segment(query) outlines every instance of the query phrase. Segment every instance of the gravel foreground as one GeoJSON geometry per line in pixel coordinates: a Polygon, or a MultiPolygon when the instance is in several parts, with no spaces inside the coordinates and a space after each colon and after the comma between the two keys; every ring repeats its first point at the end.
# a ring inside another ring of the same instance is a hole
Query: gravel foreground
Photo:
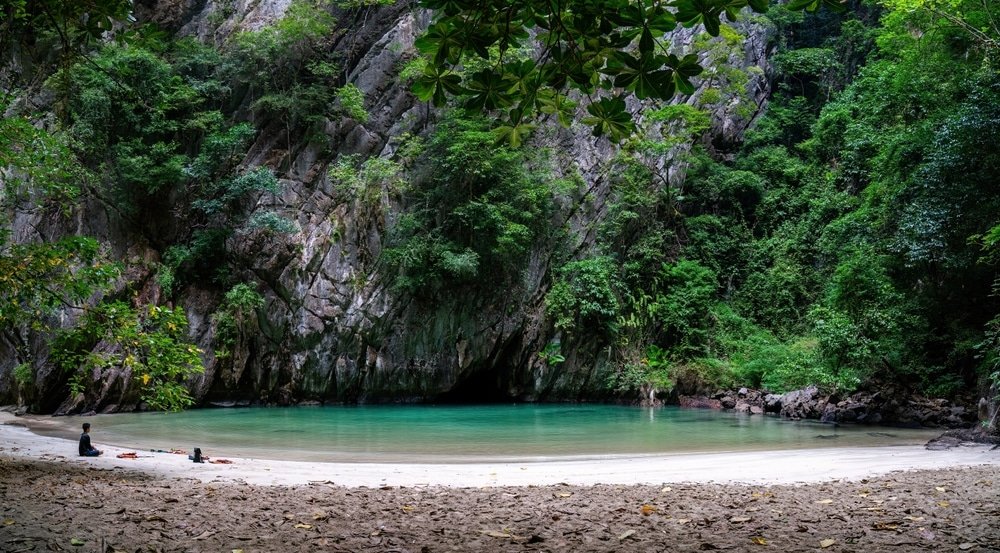
{"type": "Polygon", "coordinates": [[[57,459],[41,460],[0,453],[0,552],[29,551],[126,552],[151,551],[219,552],[324,551],[383,552],[495,551],[571,551],[576,552],[653,551],[1000,551],[1000,468],[993,466],[899,472],[863,480],[794,485],[686,484],[456,488],[434,487],[341,487],[325,481],[293,486],[258,486],[237,482],[212,482],[156,476],[125,468],[98,468],[57,459]]]}

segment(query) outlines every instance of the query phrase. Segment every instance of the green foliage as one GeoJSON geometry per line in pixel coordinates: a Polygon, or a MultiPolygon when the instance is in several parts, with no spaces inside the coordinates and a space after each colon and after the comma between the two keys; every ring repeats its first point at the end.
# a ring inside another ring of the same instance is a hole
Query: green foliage
{"type": "MultiPolygon", "coordinates": [[[[212,128],[205,136],[197,155],[187,169],[191,177],[211,181],[215,179],[227,177],[234,166],[240,162],[247,147],[256,135],[256,130],[248,123],[239,123],[227,128],[212,128]]],[[[218,186],[210,182],[209,186],[218,186]]]]}
{"type": "Polygon", "coordinates": [[[657,122],[661,121],[668,122],[676,122],[681,123],[689,134],[694,137],[698,137],[710,127],[710,117],[707,112],[687,104],[677,104],[662,107],[651,111],[646,114],[650,121],[657,122]]]}
{"type": "MultiPolygon", "coordinates": [[[[751,74],[763,75],[760,66],[749,66],[744,69],[746,36],[732,26],[722,24],[718,38],[713,38],[709,33],[701,33],[695,36],[692,48],[700,53],[701,64],[705,67],[701,77],[703,85],[711,85],[712,88],[703,89],[702,94],[695,99],[698,106],[724,103],[733,114],[748,121],[758,109],[747,88],[751,74]]],[[[746,21],[760,24],[763,17],[746,13],[746,21]]]]}
{"type": "MultiPolygon", "coordinates": [[[[29,197],[66,208],[77,198],[80,192],[80,183],[87,177],[85,169],[77,162],[70,147],[70,140],[65,133],[51,133],[38,128],[27,118],[20,116],[0,117],[0,181],[3,187],[0,204],[6,208],[19,201],[33,201],[29,197]]],[[[7,111],[7,102],[0,100],[0,111],[7,111]]]]}
{"type": "Polygon", "coordinates": [[[258,167],[251,171],[209,183],[203,189],[203,197],[192,202],[192,208],[209,217],[224,215],[232,216],[243,211],[240,201],[245,201],[247,197],[253,193],[266,192],[276,194],[279,188],[277,179],[270,170],[265,167],[258,167]]]}
{"type": "MultiPolygon", "coordinates": [[[[982,361],[980,370],[998,393],[993,401],[1000,401],[1000,311],[985,325],[984,339],[974,346],[982,361]]],[[[982,245],[985,255],[980,261],[984,263],[996,263],[1000,258],[1000,225],[996,225],[982,236],[976,238],[982,245]]],[[[1000,297],[1000,276],[993,281],[993,297],[1000,297]]],[[[1000,427],[993,430],[1000,431],[1000,427]]]]}
{"type": "Polygon", "coordinates": [[[45,329],[48,315],[60,308],[82,304],[97,292],[106,289],[120,273],[120,266],[107,260],[102,254],[95,239],[73,236],[51,242],[22,244],[10,242],[8,231],[0,229],[0,328],[8,328],[29,323],[37,330],[45,329]]]}
{"type": "Polygon", "coordinates": [[[238,284],[227,292],[219,309],[212,315],[212,319],[215,324],[215,354],[217,358],[224,358],[230,356],[233,348],[236,344],[257,328],[257,317],[265,302],[262,296],[247,284],[238,284]]]}
{"type": "Polygon", "coordinates": [[[51,208],[63,213],[70,211],[80,193],[80,187],[87,175],[86,171],[76,160],[69,147],[69,138],[63,133],[50,133],[36,127],[24,117],[12,116],[0,120],[0,210],[0,332],[6,332],[27,324],[36,330],[48,329],[48,316],[60,308],[80,305],[96,294],[107,289],[120,273],[120,266],[108,260],[95,240],[81,236],[71,236],[45,242],[14,242],[8,227],[7,214],[17,209],[51,208]]]}
{"type": "MultiPolygon", "coordinates": [[[[656,169],[642,164],[622,165],[611,181],[616,187],[601,229],[603,242],[618,255],[629,290],[617,342],[621,377],[631,390],[650,382],[636,349],[656,345],[665,353],[672,378],[695,372],[710,383],[740,383],[780,391],[816,384],[829,389],[852,390],[865,378],[889,378],[919,386],[927,393],[950,394],[974,381],[973,368],[980,364],[987,375],[996,372],[990,339],[973,346],[1000,310],[990,293],[998,257],[981,253],[980,245],[996,234],[998,151],[997,79],[985,39],[944,13],[971,19],[977,6],[952,4],[932,18],[925,12],[889,12],[877,34],[879,50],[872,52],[874,36],[863,9],[856,20],[819,15],[802,17],[777,6],[769,14],[779,27],[781,52],[776,59],[778,93],[731,163],[718,163],[694,153],[682,188],[658,194],[656,169]],[[671,236],[675,239],[659,239],[661,260],[677,273],[655,274],[631,250],[647,236],[671,236]]],[[[656,153],[656,143],[638,149],[656,153]]]]}
{"type": "Polygon", "coordinates": [[[258,230],[270,234],[292,234],[300,230],[297,224],[283,217],[272,211],[258,211],[249,218],[245,226],[246,230],[251,231],[258,230]]]}
{"type": "Polygon", "coordinates": [[[620,276],[627,288],[638,290],[648,286],[670,255],[668,245],[677,242],[671,216],[676,212],[675,199],[671,194],[671,189],[662,187],[660,175],[655,174],[654,169],[633,157],[620,156],[611,170],[611,182],[612,194],[606,202],[606,213],[598,229],[598,238],[605,251],[613,252],[621,267],[620,276]]]}
{"type": "Polygon", "coordinates": [[[905,14],[918,13],[930,20],[932,30],[958,35],[969,41],[978,49],[985,50],[987,55],[1000,49],[1000,24],[995,17],[995,6],[993,2],[985,2],[954,0],[889,0],[884,3],[898,16],[905,14]]]}
{"type": "MultiPolygon", "coordinates": [[[[402,289],[424,294],[432,294],[446,285],[467,283],[474,279],[505,280],[519,273],[521,264],[541,231],[552,208],[551,194],[547,181],[549,173],[546,160],[529,158],[526,154],[504,146],[498,146],[483,121],[453,117],[441,122],[429,141],[420,166],[435,168],[430,174],[420,175],[403,192],[406,211],[393,228],[388,246],[382,253],[382,258],[397,275],[395,284],[402,289]]],[[[376,165],[371,168],[371,175],[385,174],[390,165],[376,165]]],[[[343,186],[358,188],[345,176],[343,186]]],[[[361,182],[369,178],[363,169],[361,182]]]]}
{"type": "Polygon", "coordinates": [[[184,385],[188,378],[203,371],[199,348],[187,341],[187,319],[182,309],[152,306],[136,309],[123,302],[107,302],[87,310],[76,327],[59,332],[53,344],[52,359],[60,367],[70,373],[71,389],[77,393],[86,392],[88,382],[107,370],[117,369],[124,370],[139,390],[140,399],[152,410],[176,410],[192,405],[193,401],[184,385]]]}
{"type": "Polygon", "coordinates": [[[396,197],[404,190],[405,184],[403,177],[404,166],[400,162],[384,157],[371,157],[359,163],[359,156],[343,156],[327,171],[338,196],[344,200],[357,201],[362,205],[371,207],[380,206],[384,192],[391,197],[396,197]]]}
{"type": "MultiPolygon", "coordinates": [[[[420,5],[435,11],[435,20],[415,44],[428,60],[428,67],[413,85],[418,98],[443,106],[449,96],[459,96],[467,109],[501,112],[504,126],[514,127],[519,120],[552,111],[545,99],[565,97],[571,90],[588,97],[586,124],[592,127],[594,135],[620,140],[634,132],[635,126],[622,96],[602,92],[614,90],[639,97],[669,100],[677,92],[689,95],[695,90],[691,79],[702,72],[698,54],[679,55],[668,51],[669,42],[663,35],[680,25],[688,27],[702,24],[709,35],[727,38],[720,18],[735,21],[744,6],[761,13],[767,10],[767,0],[679,0],[666,5],[651,0],[633,4],[620,0],[572,1],[560,4],[531,1],[514,2],[499,10],[485,11],[479,3],[457,0],[423,0],[420,5]],[[507,51],[519,49],[531,41],[539,41],[542,52],[535,59],[506,58],[507,51]],[[477,58],[491,62],[487,68],[463,76],[457,69],[477,58]]],[[[833,0],[794,1],[796,9],[814,9],[821,3],[842,11],[843,5],[833,0]]],[[[511,137],[521,138],[519,133],[506,133],[511,137]]]]}
{"type": "Polygon", "coordinates": [[[839,383],[837,376],[825,371],[817,354],[817,342],[809,338],[786,342],[774,341],[768,344],[760,344],[746,352],[747,360],[736,367],[736,375],[739,380],[756,384],[766,390],[776,393],[781,393],[814,385],[830,390],[834,389],[851,390],[860,382],[848,375],[845,381],[842,374],[839,383]]]}
{"type": "Polygon", "coordinates": [[[790,259],[782,257],[777,259],[762,271],[750,272],[741,287],[737,299],[743,310],[755,320],[765,323],[771,328],[783,334],[795,330],[801,323],[810,303],[815,300],[815,277],[809,268],[796,263],[790,259]]]}
{"type": "Polygon", "coordinates": [[[252,126],[244,123],[228,126],[212,104],[219,101],[217,93],[224,92],[208,65],[219,60],[201,47],[183,41],[175,46],[156,44],[150,49],[138,44],[104,46],[91,62],[75,64],[54,80],[65,80],[72,91],[67,109],[70,120],[70,131],[79,149],[78,154],[92,163],[94,169],[103,175],[103,184],[118,210],[140,223],[156,227],[165,212],[163,205],[176,200],[178,188],[186,187],[194,211],[213,216],[224,214],[232,218],[238,204],[252,191],[277,191],[276,182],[263,168],[240,176],[232,173],[256,133],[252,126]]]}
{"type": "Polygon", "coordinates": [[[347,84],[339,89],[336,94],[337,98],[347,115],[359,123],[366,123],[369,116],[364,106],[364,95],[363,91],[353,84],[347,84]]]}
{"type": "MultiPolygon", "coordinates": [[[[977,253],[967,237],[985,235],[997,209],[995,180],[987,176],[997,173],[995,72],[954,47],[954,37],[920,12],[890,12],[879,35],[880,51],[841,95],[814,114],[825,98],[822,90],[794,84],[821,84],[834,91],[871,48],[871,33],[858,22],[841,23],[841,38],[816,38],[810,47],[778,55],[779,81],[787,85],[756,129],[748,136],[747,151],[736,158],[735,168],[753,173],[762,185],[759,204],[709,205],[716,216],[748,222],[756,237],[746,255],[747,272],[733,274],[733,305],[764,333],[742,332],[754,340],[736,339],[718,326],[710,332],[715,354],[730,364],[738,378],[776,390],[808,383],[848,389],[865,377],[891,378],[921,386],[927,393],[948,394],[972,381],[968,368],[975,365],[969,337],[995,312],[988,291],[992,276],[974,262],[977,253]]],[[[698,258],[719,256],[712,248],[701,246],[685,250],[698,258]]],[[[718,182],[718,170],[702,183],[718,182]]],[[[702,234],[690,233],[693,247],[702,234]]]]}
{"type": "Polygon", "coordinates": [[[280,20],[258,30],[241,32],[232,37],[227,52],[230,59],[227,69],[238,82],[244,83],[257,113],[283,121],[288,134],[295,130],[305,130],[315,133],[326,117],[332,115],[335,104],[357,121],[363,122],[368,118],[363,106],[363,94],[352,84],[338,90],[337,85],[340,73],[338,61],[332,54],[330,46],[334,37],[335,19],[322,6],[307,0],[294,0],[280,20]]]}
{"type": "Polygon", "coordinates": [[[202,100],[194,88],[175,72],[171,64],[153,51],[137,45],[121,46],[110,44],[103,47],[90,62],[79,62],[50,79],[49,85],[57,88],[64,83],[69,87],[67,110],[70,121],[70,129],[83,156],[92,160],[106,160],[110,156],[129,160],[120,168],[120,177],[126,179],[125,184],[150,192],[162,187],[166,181],[177,176],[176,167],[184,165],[184,152],[177,140],[186,129],[185,120],[201,111],[202,100]],[[147,175],[142,173],[142,167],[157,167],[168,160],[168,167],[147,175]],[[147,149],[152,160],[142,159],[147,149]]]}
{"type": "Polygon", "coordinates": [[[557,329],[581,332],[586,331],[600,333],[613,329],[613,324],[619,312],[619,302],[617,296],[614,261],[610,258],[601,256],[570,262],[555,270],[553,283],[545,299],[546,313],[552,319],[557,329]]]}
{"type": "MultiPolygon", "coordinates": [[[[773,97],[768,107],[767,115],[758,125],[748,132],[746,140],[747,147],[756,147],[768,145],[779,145],[788,148],[794,148],[809,136],[811,127],[815,121],[815,115],[809,107],[809,100],[801,96],[789,97],[781,95],[773,97]]],[[[798,160],[792,160],[791,164],[795,164],[798,160]]]]}
{"type": "Polygon", "coordinates": [[[820,345],[815,337],[809,335],[779,338],[770,331],[741,316],[729,307],[719,303],[711,309],[712,326],[711,335],[712,342],[707,351],[712,356],[699,361],[708,368],[709,382],[728,379],[739,385],[759,387],[772,392],[779,393],[814,385],[830,390],[851,391],[861,382],[857,374],[849,368],[825,363],[820,351],[820,345]]]}
{"type": "Polygon", "coordinates": [[[747,263],[751,252],[746,246],[754,240],[747,225],[735,218],[706,214],[687,217],[683,222],[687,240],[681,255],[695,260],[712,271],[718,278],[720,282],[732,282],[743,279],[748,271],[747,263]]]}
{"type": "Polygon", "coordinates": [[[839,64],[834,52],[828,48],[800,48],[780,53],[773,59],[777,70],[788,76],[800,79],[808,79],[821,81],[838,68],[839,64]]]}
{"type": "Polygon", "coordinates": [[[651,309],[673,351],[680,354],[688,354],[701,348],[705,341],[710,307],[714,303],[715,293],[718,286],[716,274],[695,261],[681,259],[674,263],[663,265],[659,279],[660,285],[651,309]]]}
{"type": "Polygon", "coordinates": [[[538,357],[546,366],[553,367],[557,367],[566,361],[565,357],[561,354],[561,343],[557,341],[553,341],[546,345],[544,349],[538,353],[538,357]]]}
{"type": "Polygon", "coordinates": [[[709,113],[702,109],[686,104],[679,104],[666,106],[647,112],[648,124],[652,125],[662,123],[658,136],[648,137],[639,140],[632,145],[639,151],[654,155],[664,155],[677,146],[690,144],[699,138],[710,128],[711,124],[709,113]]]}
{"type": "Polygon", "coordinates": [[[22,363],[15,366],[12,372],[14,380],[19,387],[25,388],[31,385],[34,379],[34,373],[30,364],[31,363],[22,363]]]}
{"type": "Polygon", "coordinates": [[[273,24],[265,26],[256,31],[244,31],[233,37],[233,46],[237,55],[246,57],[244,69],[257,71],[255,82],[264,83],[270,80],[274,81],[291,82],[296,73],[327,41],[336,22],[332,16],[314,3],[304,0],[294,0],[289,6],[283,17],[273,24]]]}
{"type": "Polygon", "coordinates": [[[616,371],[609,373],[606,385],[608,389],[619,394],[626,393],[634,394],[641,391],[647,387],[651,387],[659,393],[668,393],[674,388],[674,382],[671,376],[672,364],[666,351],[654,345],[648,347],[643,358],[638,363],[627,363],[623,365],[616,371]]]}
{"type": "MultiPolygon", "coordinates": [[[[977,349],[982,356],[983,361],[982,368],[983,372],[996,390],[1000,390],[1000,314],[987,323],[984,336],[984,340],[977,345],[977,349]]],[[[1000,394],[993,399],[1000,400],[1000,394]]]]}
{"type": "Polygon", "coordinates": [[[5,43],[10,38],[32,47],[39,36],[57,36],[62,56],[69,56],[79,53],[89,44],[103,40],[105,34],[113,31],[115,26],[131,19],[133,0],[0,0],[0,37],[5,43]]]}
{"type": "Polygon", "coordinates": [[[429,231],[424,229],[422,223],[410,217],[400,220],[397,230],[406,237],[398,244],[385,250],[382,255],[387,264],[398,272],[395,282],[395,287],[415,293],[430,293],[442,288],[445,283],[460,283],[472,281],[480,271],[480,263],[478,254],[470,249],[445,238],[437,228],[429,231]]]}
{"type": "MultiPolygon", "coordinates": [[[[72,92],[67,108],[70,133],[79,156],[89,162],[93,171],[102,175],[99,196],[138,229],[156,237],[167,251],[156,279],[168,296],[194,280],[226,284],[230,260],[225,243],[236,232],[262,231],[269,234],[295,232],[295,225],[274,213],[250,210],[262,193],[278,194],[278,180],[267,167],[239,171],[238,167],[258,132],[249,123],[228,123],[220,110],[231,92],[224,82],[237,55],[222,56],[218,51],[192,41],[164,42],[155,37],[120,45],[110,44],[100,49],[92,60],[71,66],[52,79],[53,86],[65,81],[72,92]]],[[[275,48],[298,49],[327,27],[317,27],[313,22],[299,21],[294,25],[284,23],[269,31],[261,31],[275,48]]],[[[289,18],[304,17],[300,7],[292,7],[289,18]]]]}

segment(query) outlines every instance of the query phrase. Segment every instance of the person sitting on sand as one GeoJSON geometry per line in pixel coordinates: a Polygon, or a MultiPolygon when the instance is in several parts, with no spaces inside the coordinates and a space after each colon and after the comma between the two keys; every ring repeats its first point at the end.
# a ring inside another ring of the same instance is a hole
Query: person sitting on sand
{"type": "Polygon", "coordinates": [[[192,455],[188,455],[189,460],[191,460],[195,463],[204,463],[209,457],[202,457],[202,453],[200,448],[194,448],[194,452],[192,455]]]}
{"type": "Polygon", "coordinates": [[[79,445],[79,455],[82,456],[94,457],[102,455],[102,451],[98,450],[92,446],[90,439],[89,432],[91,426],[90,423],[83,423],[82,427],[83,431],[80,438],[79,445]]]}

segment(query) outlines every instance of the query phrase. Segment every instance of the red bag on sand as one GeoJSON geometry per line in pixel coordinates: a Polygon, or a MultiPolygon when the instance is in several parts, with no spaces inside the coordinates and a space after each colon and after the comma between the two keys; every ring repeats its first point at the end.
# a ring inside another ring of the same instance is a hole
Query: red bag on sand
{"type": "Polygon", "coordinates": [[[138,457],[137,453],[133,452],[126,452],[117,455],[117,458],[128,459],[137,459],[138,457]]]}

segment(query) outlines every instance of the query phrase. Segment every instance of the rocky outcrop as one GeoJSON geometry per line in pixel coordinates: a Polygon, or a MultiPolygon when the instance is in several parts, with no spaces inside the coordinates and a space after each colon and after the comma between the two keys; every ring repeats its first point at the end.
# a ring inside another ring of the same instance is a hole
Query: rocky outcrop
{"type": "Polygon", "coordinates": [[[980,426],[966,429],[954,429],[946,431],[939,437],[929,440],[925,446],[927,450],[937,451],[951,449],[968,444],[992,444],[994,449],[1000,449],[1000,436],[989,432],[984,428],[980,426]]]}
{"type": "Polygon", "coordinates": [[[725,409],[748,414],[772,414],[791,419],[811,419],[829,423],[879,424],[924,427],[968,428],[978,422],[978,413],[964,405],[944,399],[934,399],[893,387],[883,386],[874,391],[863,390],[842,398],[836,394],[825,393],[815,386],[780,394],[770,394],[757,390],[742,388],[738,390],[720,391],[708,397],[682,396],[679,405],[687,407],[725,409]]]}

